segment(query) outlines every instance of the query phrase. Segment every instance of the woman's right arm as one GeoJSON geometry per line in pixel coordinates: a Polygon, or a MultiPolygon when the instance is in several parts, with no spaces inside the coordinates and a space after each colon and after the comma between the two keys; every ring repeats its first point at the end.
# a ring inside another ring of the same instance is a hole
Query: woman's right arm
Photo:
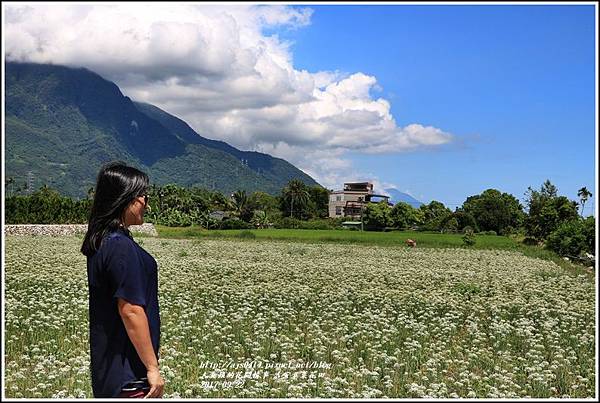
{"type": "Polygon", "coordinates": [[[118,298],[118,310],[123,322],[128,335],[147,371],[148,382],[151,388],[146,397],[161,397],[164,391],[164,381],[159,372],[158,362],[152,344],[148,322],[146,314],[142,306],[138,305],[132,304],[122,298],[118,298]]]}

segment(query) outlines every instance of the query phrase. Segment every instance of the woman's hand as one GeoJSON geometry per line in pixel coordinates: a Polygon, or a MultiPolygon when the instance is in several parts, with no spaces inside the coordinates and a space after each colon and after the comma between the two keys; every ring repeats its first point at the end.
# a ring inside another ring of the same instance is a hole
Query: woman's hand
{"type": "Polygon", "coordinates": [[[151,388],[148,394],[143,398],[159,398],[163,396],[164,390],[164,380],[160,374],[158,368],[150,368],[147,372],[147,376],[148,382],[151,388]]]}

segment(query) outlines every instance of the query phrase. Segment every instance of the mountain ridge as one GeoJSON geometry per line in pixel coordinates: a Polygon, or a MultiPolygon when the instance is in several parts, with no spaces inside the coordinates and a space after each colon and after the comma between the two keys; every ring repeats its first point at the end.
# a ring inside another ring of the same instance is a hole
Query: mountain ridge
{"type": "Polygon", "coordinates": [[[417,208],[424,204],[424,203],[416,199],[410,195],[402,192],[397,189],[393,188],[386,188],[385,191],[391,196],[390,201],[395,204],[399,202],[404,202],[410,204],[412,207],[417,208]]]}
{"type": "Polygon", "coordinates": [[[314,179],[285,160],[261,153],[239,150],[222,141],[203,138],[182,120],[155,106],[134,101],[123,94],[117,85],[88,69],[45,64],[5,62],[6,99],[5,106],[6,160],[6,177],[18,177],[21,182],[32,173],[35,179],[34,189],[45,183],[64,194],[74,197],[86,197],[88,188],[95,185],[95,179],[101,164],[110,160],[119,159],[147,172],[152,182],[158,184],[175,183],[182,186],[198,186],[228,194],[236,190],[254,191],[259,190],[276,195],[290,179],[298,178],[310,186],[319,185],[314,179]]]}

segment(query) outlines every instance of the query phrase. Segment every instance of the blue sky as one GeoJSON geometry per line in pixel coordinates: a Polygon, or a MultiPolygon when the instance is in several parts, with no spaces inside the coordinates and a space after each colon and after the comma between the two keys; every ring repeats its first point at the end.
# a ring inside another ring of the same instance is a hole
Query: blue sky
{"type": "MultiPolygon", "coordinates": [[[[372,180],[380,190],[390,184],[422,201],[438,200],[453,208],[461,205],[466,198],[493,187],[522,199],[529,186],[538,189],[547,178],[566,196],[577,200],[577,190],[585,186],[595,195],[595,79],[595,9],[594,5],[450,5],[372,5],[342,4],[328,5],[148,3],[35,5],[14,3],[6,7],[4,38],[6,56],[13,60],[83,66],[118,84],[124,94],[137,101],[151,103],[182,119],[203,136],[224,141],[240,149],[260,151],[289,161],[329,188],[340,188],[346,180],[372,180]]],[[[591,213],[596,203],[590,199],[586,212],[591,213]]]]}
{"type": "MultiPolygon", "coordinates": [[[[336,70],[347,73],[361,72],[376,77],[381,90],[372,92],[373,96],[387,98],[398,127],[414,123],[433,126],[455,135],[456,142],[436,150],[381,155],[347,154],[355,167],[377,176],[383,182],[393,183],[402,191],[407,191],[422,201],[440,200],[453,209],[469,196],[491,187],[510,193],[522,200],[527,187],[539,188],[545,179],[550,179],[563,195],[577,200],[577,190],[585,185],[595,196],[595,23],[594,7],[590,5],[375,5],[309,5],[313,12],[310,25],[293,29],[280,29],[275,32],[282,39],[291,41],[294,67],[311,71],[336,70]]],[[[586,207],[586,214],[593,213],[594,197],[586,207]]]]}

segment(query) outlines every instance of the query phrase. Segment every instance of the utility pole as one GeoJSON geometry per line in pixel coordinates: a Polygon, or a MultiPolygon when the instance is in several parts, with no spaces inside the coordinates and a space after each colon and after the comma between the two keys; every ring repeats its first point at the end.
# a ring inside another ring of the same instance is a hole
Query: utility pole
{"type": "Polygon", "coordinates": [[[363,220],[363,199],[364,198],[360,197],[358,199],[360,203],[360,210],[361,228],[361,232],[364,231],[363,220]]]}
{"type": "Polygon", "coordinates": [[[32,171],[28,171],[27,184],[27,194],[31,194],[33,187],[34,176],[32,171]]]}

